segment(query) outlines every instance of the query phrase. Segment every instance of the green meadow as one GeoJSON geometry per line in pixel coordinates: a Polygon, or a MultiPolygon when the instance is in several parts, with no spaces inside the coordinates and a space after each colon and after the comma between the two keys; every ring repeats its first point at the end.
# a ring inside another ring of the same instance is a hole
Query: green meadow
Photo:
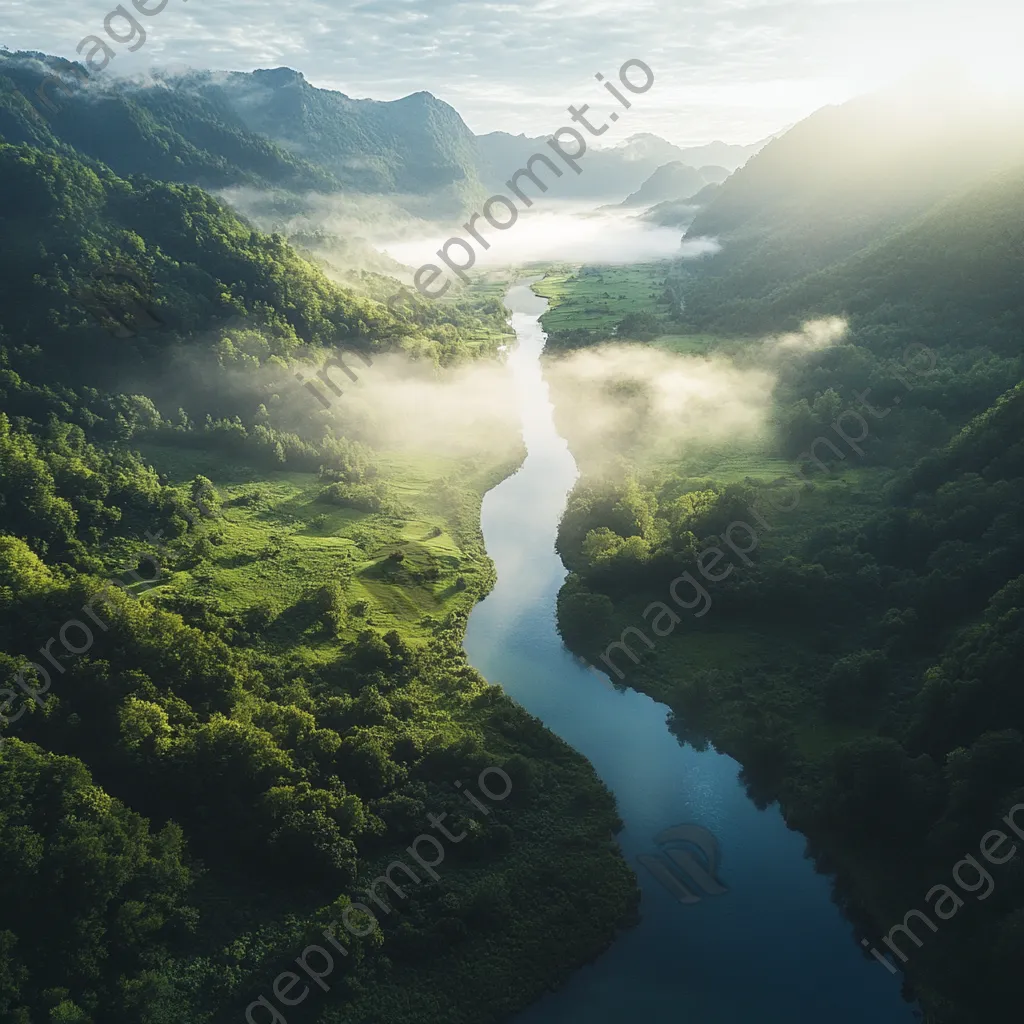
{"type": "MultiPolygon", "coordinates": [[[[170,607],[197,602],[220,614],[241,614],[257,606],[263,610],[267,626],[259,632],[260,642],[271,650],[300,651],[317,662],[336,656],[336,646],[369,628],[382,632],[397,630],[406,641],[422,644],[434,635],[435,627],[455,614],[465,615],[493,583],[493,568],[485,553],[479,528],[479,507],[483,494],[514,468],[519,456],[511,449],[505,461],[485,458],[456,460],[435,456],[380,453],[380,477],[386,485],[386,507],[377,513],[337,507],[320,499],[326,485],[312,473],[259,471],[174,447],[147,446],[145,453],[156,469],[182,484],[199,469],[214,484],[220,503],[207,523],[210,548],[200,564],[167,563],[161,584],[148,592],[150,598],[170,607]],[[343,588],[346,613],[335,630],[325,631],[308,599],[311,590],[334,583],[343,588]]],[[[125,564],[134,552],[125,547],[109,552],[111,568],[125,564]]]]}
{"type": "Polygon", "coordinates": [[[581,328],[611,333],[616,324],[627,314],[651,310],[661,299],[668,262],[658,262],[628,266],[574,267],[562,265],[550,269],[542,281],[534,286],[536,293],[551,300],[551,307],[541,320],[547,332],[562,332],[581,328]]]}
{"type": "Polygon", "coordinates": [[[617,325],[630,314],[655,314],[664,320],[665,331],[646,341],[652,347],[681,355],[708,356],[715,352],[735,353],[751,343],[751,338],[672,330],[678,310],[667,291],[666,280],[673,272],[673,261],[656,261],[626,266],[559,265],[547,267],[543,280],[534,286],[535,293],[549,299],[550,307],[541,320],[548,334],[560,335],[576,331],[587,331],[606,335],[608,340],[615,338],[617,325]]]}

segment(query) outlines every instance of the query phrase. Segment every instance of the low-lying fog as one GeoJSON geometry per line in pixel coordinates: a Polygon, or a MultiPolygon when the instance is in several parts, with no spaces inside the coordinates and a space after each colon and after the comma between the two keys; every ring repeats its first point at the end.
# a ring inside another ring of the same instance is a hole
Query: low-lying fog
{"type": "Polygon", "coordinates": [[[556,261],[621,264],[682,256],[695,256],[717,251],[717,245],[709,240],[697,240],[683,244],[681,229],[651,226],[637,219],[636,212],[595,211],[590,206],[564,203],[542,207],[538,204],[533,210],[521,211],[518,220],[506,230],[499,230],[480,219],[475,228],[491,247],[485,250],[463,227],[448,231],[432,230],[410,239],[406,230],[401,237],[390,236],[386,230],[374,237],[374,244],[398,261],[412,267],[438,262],[436,253],[447,239],[454,236],[463,238],[472,244],[477,256],[477,266],[494,267],[556,261]]]}
{"type": "MultiPolygon", "coordinates": [[[[808,322],[800,332],[764,339],[762,347],[752,346],[742,368],[721,355],[708,358],[681,355],[641,344],[621,344],[610,334],[607,343],[548,358],[544,367],[557,407],[558,421],[584,461],[593,462],[621,453],[635,460],[686,447],[757,436],[770,428],[771,398],[781,363],[814,357],[814,353],[842,340],[847,326],[841,319],[808,322]]],[[[273,212],[278,229],[316,239],[318,252],[337,266],[345,262],[342,244],[361,241],[390,266],[442,265],[436,251],[453,235],[472,243],[477,268],[517,267],[542,262],[625,264],[661,259],[699,257],[719,251],[716,241],[704,238],[683,244],[681,229],[655,226],[637,219],[635,211],[595,210],[588,205],[539,201],[504,232],[478,219],[476,227],[490,245],[486,250],[463,228],[426,223],[398,210],[391,200],[364,203],[360,198],[308,197],[317,201],[286,210],[258,194],[237,191],[229,198],[259,222],[273,212]]],[[[508,368],[501,361],[480,361],[445,370],[397,353],[375,356],[372,368],[358,368],[358,383],[340,382],[345,392],[322,417],[338,432],[378,447],[462,455],[483,451],[504,452],[517,431],[516,395],[508,368]]],[[[311,398],[300,386],[277,393],[271,407],[279,423],[297,422],[311,398]]],[[[310,365],[300,375],[309,379],[318,368],[310,365]]]]}
{"type": "Polygon", "coordinates": [[[806,322],[799,331],[761,339],[760,345],[751,345],[743,367],[720,355],[705,356],[683,355],[642,344],[610,342],[557,355],[545,361],[545,374],[550,384],[559,428],[570,442],[579,463],[597,468],[624,453],[634,462],[654,461],[687,448],[717,446],[730,441],[751,441],[765,436],[772,426],[772,396],[782,365],[804,359],[844,340],[849,325],[839,317],[806,322]]]}
{"type": "MultiPolygon", "coordinates": [[[[300,198],[248,188],[225,189],[220,196],[262,230],[280,232],[328,263],[330,270],[369,269],[408,279],[412,270],[426,264],[438,264],[437,252],[450,237],[461,237],[473,246],[477,267],[494,268],[555,261],[621,264],[674,257],[693,257],[719,251],[717,243],[707,238],[682,242],[682,228],[654,226],[638,219],[637,210],[595,209],[594,204],[538,198],[532,209],[519,208],[518,220],[503,231],[477,217],[475,227],[490,248],[483,247],[461,223],[436,224],[411,214],[396,197],[309,194],[300,198]]],[[[456,260],[463,262],[467,255],[456,246],[456,260]]]]}
{"type": "MultiPolygon", "coordinates": [[[[658,460],[668,454],[696,447],[762,438],[772,425],[772,396],[782,364],[810,358],[845,339],[846,323],[839,319],[808,322],[799,332],[767,338],[749,347],[742,366],[723,356],[682,355],[639,343],[608,342],[547,358],[543,372],[550,386],[558,424],[582,464],[597,467],[622,454],[635,463],[658,460]]],[[[345,391],[327,416],[339,432],[381,448],[461,456],[476,453],[506,453],[510,437],[518,433],[518,397],[507,365],[486,359],[443,370],[395,353],[375,357],[371,368],[358,367],[358,383],[340,381],[345,391]]],[[[277,406],[287,414],[294,397],[277,406]]],[[[299,400],[308,405],[309,398],[300,391],[299,400]]]]}

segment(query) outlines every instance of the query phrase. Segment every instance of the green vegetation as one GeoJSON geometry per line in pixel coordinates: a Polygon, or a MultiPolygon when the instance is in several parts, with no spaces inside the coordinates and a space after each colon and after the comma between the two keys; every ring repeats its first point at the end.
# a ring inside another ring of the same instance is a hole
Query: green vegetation
{"type": "Polygon", "coordinates": [[[475,137],[453,108],[424,91],[388,103],[354,100],[344,94],[311,87],[300,73],[287,68],[231,74],[225,78],[193,72],[183,84],[220,109],[229,109],[253,131],[269,137],[289,148],[297,147],[321,168],[342,168],[349,181],[362,191],[435,196],[433,213],[437,213],[438,196],[450,199],[448,213],[458,213],[463,202],[483,192],[477,178],[475,137]]]}
{"type": "MultiPolygon", "coordinates": [[[[727,355],[743,367],[771,366],[776,378],[772,439],[712,449],[698,444],[666,464],[645,459],[642,441],[585,473],[570,499],[557,544],[571,573],[559,598],[559,628],[572,650],[670,705],[679,738],[725,750],[741,762],[749,792],[759,802],[779,801],[790,824],[805,833],[822,868],[835,872],[836,897],[860,933],[877,947],[912,906],[936,914],[924,895],[1024,798],[1024,714],[1017,667],[1024,656],[1024,536],[1018,512],[1024,499],[1024,307],[1019,282],[1024,262],[1024,174],[998,168],[999,155],[975,150],[914,191],[922,139],[894,141],[892,150],[849,156],[868,127],[867,112],[854,104],[854,122],[826,111],[778,142],[725,184],[693,229],[726,237],[723,253],[698,265],[660,266],[663,288],[685,298],[676,339],[653,342],[684,355],[727,355]],[[752,339],[796,328],[809,317],[846,316],[849,333],[830,347],[771,363],[752,339]],[[837,151],[821,144],[823,125],[843,140],[837,151]]],[[[1019,1002],[1017,971],[1024,951],[1024,876],[1019,859],[1002,870],[990,900],[972,900],[920,948],[903,939],[908,982],[931,1024],[980,1024],[1006,1014],[1019,1002]]],[[[555,300],[545,318],[563,348],[606,340],[612,326],[641,312],[671,318],[649,267],[559,274],[537,289],[555,300]],[[632,289],[608,287],[616,279],[634,281],[632,289]],[[597,307],[601,284],[612,296],[597,307]]],[[[1021,141],[1008,133],[1001,155],[1021,141]]]]}
{"type": "Polygon", "coordinates": [[[285,68],[219,76],[197,72],[144,85],[106,81],[93,83],[82,65],[36,53],[0,53],[0,137],[11,143],[25,143],[53,150],[69,150],[104,163],[121,176],[137,174],[212,188],[244,185],[300,192],[353,190],[361,192],[433,197],[434,210],[446,202],[452,214],[479,191],[472,134],[452,108],[424,92],[388,104],[355,99],[308,85],[301,74],[285,68]]]}
{"type": "MultiPolygon", "coordinates": [[[[476,518],[480,496],[505,473],[503,466],[431,458],[381,455],[373,485],[327,484],[312,473],[267,472],[236,467],[232,476],[218,459],[207,460],[220,503],[212,538],[216,541],[201,563],[171,574],[153,594],[159,603],[175,610],[198,609],[200,614],[243,615],[249,609],[265,606],[267,618],[251,642],[277,653],[303,651],[315,660],[335,657],[338,641],[354,641],[365,629],[398,630],[406,640],[422,643],[433,637],[440,623],[464,616],[493,583],[492,566],[481,546],[476,518]],[[335,585],[340,587],[330,629],[326,630],[310,594],[335,585]],[[357,487],[376,500],[365,502],[357,487]],[[468,583],[464,590],[456,586],[459,577],[468,583]]],[[[192,452],[143,444],[143,452],[154,466],[172,475],[176,467],[204,465],[192,452]]],[[[510,467],[516,455],[510,447],[510,467]]]]}
{"type": "MultiPolygon", "coordinates": [[[[117,371],[140,361],[163,361],[170,369],[184,346],[200,342],[198,357],[213,353],[222,367],[260,367],[269,383],[281,381],[291,359],[323,362],[326,347],[342,344],[367,352],[398,348],[443,363],[453,362],[487,340],[495,348],[504,335],[504,311],[496,300],[465,304],[412,301],[390,309],[382,303],[335,287],[277,235],[263,236],[199,188],[136,179],[125,182],[100,165],[94,169],[71,156],[52,156],[27,146],[0,145],[0,172],[9,185],[0,203],[0,226],[9,242],[0,258],[0,301],[9,312],[4,326],[8,342],[28,367],[49,360],[88,384],[105,385],[117,371]],[[211,346],[209,332],[219,328],[224,332],[211,346]],[[120,340],[112,346],[111,329],[120,340]]],[[[223,384],[217,379],[206,400],[223,384]]],[[[398,282],[390,281],[391,294],[398,292],[398,282]]]]}
{"type": "Polygon", "coordinates": [[[333,173],[296,157],[277,144],[250,131],[231,111],[203,100],[197,93],[157,87],[146,89],[99,85],[86,97],[87,74],[83,66],[38,54],[4,52],[0,61],[0,135],[12,144],[25,143],[56,151],[70,151],[105,163],[121,175],[138,174],[215,188],[239,185],[301,189],[336,190],[342,184],[333,173]]]}
{"type": "Polygon", "coordinates": [[[678,308],[666,280],[673,267],[672,260],[654,263],[625,266],[552,267],[534,288],[538,294],[551,300],[551,306],[542,319],[550,351],[579,347],[611,340],[659,340],[668,347],[685,347],[690,341],[690,337],[672,329],[678,325],[678,308]]]}
{"type": "MultiPolygon", "coordinates": [[[[64,144],[51,149],[0,143],[0,227],[5,241],[0,278],[0,841],[6,869],[0,888],[0,1018],[13,1024],[155,1024],[235,1021],[381,875],[440,814],[466,837],[448,848],[436,879],[422,873],[371,934],[345,939],[351,954],[290,1020],[359,1024],[369,1019],[420,1024],[425,1013],[454,1022],[496,1021],[531,1001],[599,952],[635,913],[636,883],[613,840],[619,823],[612,798],[587,763],[470,668],[460,647],[466,616],[493,581],[478,529],[481,496],[521,459],[519,437],[459,459],[376,450],[293,381],[297,365],[318,365],[344,347],[365,355],[396,351],[436,369],[492,353],[508,337],[494,285],[458,303],[411,303],[394,312],[372,295],[337,287],[278,236],[262,235],[197,187],[119,175],[64,144]],[[482,770],[505,771],[513,791],[487,815],[475,814],[455,784],[476,788],[482,770]]],[[[380,277],[373,285],[393,295],[399,284],[380,277]]]]}
{"type": "Polygon", "coordinates": [[[547,351],[553,353],[616,341],[641,341],[676,354],[702,356],[717,353],[734,354],[748,346],[752,340],[739,332],[728,338],[720,332],[708,332],[691,325],[683,314],[682,285],[686,264],[672,259],[650,263],[622,266],[560,266],[547,269],[543,280],[533,286],[536,293],[550,300],[551,304],[541,323],[548,334],[547,351]]]}

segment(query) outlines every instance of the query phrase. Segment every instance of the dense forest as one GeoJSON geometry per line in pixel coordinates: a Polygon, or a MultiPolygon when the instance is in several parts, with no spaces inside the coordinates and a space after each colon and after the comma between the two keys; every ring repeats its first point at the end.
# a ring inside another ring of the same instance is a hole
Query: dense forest
{"type": "Polygon", "coordinates": [[[92,75],[80,64],[37,53],[0,51],[0,131],[10,143],[23,142],[45,147],[68,146],[81,155],[100,160],[120,175],[139,174],[216,189],[243,186],[303,191],[429,196],[435,210],[447,199],[452,215],[479,190],[473,135],[452,107],[423,92],[389,104],[356,99],[310,86],[299,72],[284,68],[218,76],[207,72],[157,73],[151,81],[135,82],[92,75]]]}
{"type": "MultiPolygon", "coordinates": [[[[1024,715],[1018,667],[1024,655],[1024,420],[1024,175],[1011,158],[1022,140],[1003,123],[1000,147],[982,146],[1000,133],[980,122],[960,137],[948,116],[910,135],[893,132],[883,159],[857,142],[877,128],[878,100],[820,112],[766,149],[718,191],[689,233],[713,232],[724,240],[721,254],[652,268],[664,282],[616,324],[615,337],[630,343],[669,346],[697,358],[716,353],[743,367],[770,366],[775,378],[768,436],[732,442],[732,451],[694,443],[651,463],[642,438],[618,460],[590,461],[560,526],[559,550],[571,573],[559,599],[559,625],[566,642],[622,685],[637,686],[671,705],[679,738],[714,745],[738,758],[754,799],[780,802],[790,824],[805,833],[821,868],[836,872],[836,895],[862,936],[905,972],[911,994],[934,1024],[979,1024],[1008,1014],[1019,1002],[1017,973],[1024,950],[1024,868],[1020,858],[991,869],[993,888],[938,931],[910,921],[923,945],[889,930],[913,907],[950,921],[950,906],[925,902],[925,894],[997,828],[1016,838],[1003,817],[1024,801],[1024,715]],[[842,316],[849,328],[838,342],[779,363],[763,340],[823,316],[842,316]],[[940,167],[919,161],[940,144],[959,155],[940,167]],[[895,935],[904,956],[882,943],[895,935]]],[[[556,303],[546,316],[561,350],[598,344],[611,333],[571,312],[621,279],[593,267],[546,289],[556,303]]],[[[638,400],[624,384],[621,402],[638,400]]],[[[889,122],[910,115],[888,109],[889,122]]]]}
{"type": "MultiPolygon", "coordinates": [[[[268,1019],[281,976],[301,958],[313,994],[287,1020],[420,1022],[425,1014],[468,1024],[504,1018],[599,952],[635,913],[635,880],[615,847],[616,806],[588,764],[469,667],[460,646],[467,613],[494,581],[479,535],[479,499],[521,456],[513,430],[503,451],[410,460],[348,433],[294,376],[345,352],[362,373],[380,353],[400,353],[437,371],[492,353],[507,339],[504,310],[486,287],[453,302],[385,304],[400,282],[368,274],[358,292],[337,286],[278,235],[264,235],[194,183],[218,167],[176,135],[192,115],[169,104],[158,119],[114,96],[100,113],[111,134],[77,150],[71,112],[58,135],[26,113],[24,95],[1,80],[3,120],[0,124],[0,421],[0,845],[7,868],[0,897],[0,1018],[19,1024],[153,1024],[268,1019]],[[312,948],[328,932],[345,940],[330,981],[312,948]]],[[[299,176],[313,173],[272,146],[221,132],[214,147],[240,164],[299,176]]]]}

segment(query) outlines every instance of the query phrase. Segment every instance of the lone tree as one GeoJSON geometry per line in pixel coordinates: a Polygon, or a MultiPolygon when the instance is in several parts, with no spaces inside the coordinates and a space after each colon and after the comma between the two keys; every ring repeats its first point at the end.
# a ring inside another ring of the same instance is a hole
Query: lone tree
{"type": "Polygon", "coordinates": [[[640,340],[648,340],[664,333],[665,328],[662,320],[657,314],[647,311],[627,314],[616,326],[616,333],[619,338],[630,338],[640,340]]]}

